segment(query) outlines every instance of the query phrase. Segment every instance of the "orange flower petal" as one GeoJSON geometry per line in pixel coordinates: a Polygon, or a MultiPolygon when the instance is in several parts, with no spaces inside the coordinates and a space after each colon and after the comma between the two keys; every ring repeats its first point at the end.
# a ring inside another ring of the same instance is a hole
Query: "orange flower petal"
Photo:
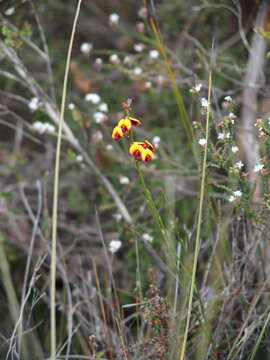
{"type": "Polygon", "coordinates": [[[115,140],[121,140],[119,139],[123,138],[124,134],[121,128],[122,127],[116,126],[113,131],[112,134],[112,138],[115,140]]]}

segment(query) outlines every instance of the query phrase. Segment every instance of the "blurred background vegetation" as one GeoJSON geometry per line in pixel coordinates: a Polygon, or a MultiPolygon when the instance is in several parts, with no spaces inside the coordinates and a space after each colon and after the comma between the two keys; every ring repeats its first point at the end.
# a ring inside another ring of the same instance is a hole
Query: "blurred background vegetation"
{"type": "MultiPolygon", "coordinates": [[[[205,113],[201,100],[207,98],[209,71],[213,70],[211,121],[205,203],[195,297],[188,341],[187,359],[249,359],[253,352],[257,359],[267,359],[269,355],[268,319],[269,307],[269,193],[268,165],[269,161],[268,121],[263,129],[260,140],[255,125],[256,118],[269,119],[269,66],[267,53],[270,9],[267,1],[251,0],[189,0],[152,1],[152,7],[177,84],[181,92],[195,135],[195,153],[190,150],[174,96],[166,63],[162,57],[147,18],[147,10],[142,1],[83,0],[75,37],[69,78],[61,161],[58,232],[57,293],[57,339],[59,359],[176,359],[183,334],[195,235],[202,153],[198,141],[204,137],[205,113]],[[132,96],[132,115],[143,123],[133,131],[137,140],[147,139],[156,145],[156,160],[142,165],[142,170],[171,239],[170,245],[177,257],[178,272],[172,274],[171,266],[173,262],[148,208],[133,160],[128,153],[128,142],[115,142],[111,137],[112,129],[123,116],[122,103],[132,96]],[[239,189],[242,198],[232,202],[227,200],[239,189]],[[263,172],[254,173],[253,168],[263,161],[263,172]],[[140,280],[136,255],[136,241],[139,249],[140,280]],[[220,137],[220,131],[231,132],[227,140],[220,137]],[[238,161],[243,162],[243,167],[234,165],[238,161]],[[231,151],[232,146],[238,147],[238,152],[231,151]],[[202,89],[193,91],[199,83],[202,89]],[[232,102],[223,100],[230,95],[232,102]]],[[[0,359],[46,359],[49,355],[49,285],[51,221],[56,134],[66,57],[76,6],[75,0],[56,1],[2,0],[0,4],[1,15],[0,56],[0,124],[1,128],[0,257],[1,278],[0,287],[0,359]]]]}

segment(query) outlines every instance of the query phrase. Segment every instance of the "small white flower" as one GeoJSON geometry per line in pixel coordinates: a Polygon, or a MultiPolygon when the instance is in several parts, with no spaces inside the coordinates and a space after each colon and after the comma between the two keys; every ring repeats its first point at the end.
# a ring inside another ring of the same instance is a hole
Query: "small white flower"
{"type": "Polygon", "coordinates": [[[242,192],[239,190],[236,191],[234,191],[232,196],[231,194],[228,198],[228,201],[231,202],[235,201],[236,199],[240,199],[242,196],[242,192]]]}
{"type": "Polygon", "coordinates": [[[117,54],[113,54],[111,55],[110,55],[109,59],[111,63],[118,64],[120,63],[120,59],[118,55],[117,54]]]}
{"type": "Polygon", "coordinates": [[[201,106],[204,108],[208,108],[209,104],[207,99],[206,98],[202,98],[201,101],[201,106]]]}
{"type": "Polygon", "coordinates": [[[110,25],[117,25],[119,22],[120,16],[118,14],[114,13],[113,13],[109,15],[109,21],[110,25]]]}
{"type": "Polygon", "coordinates": [[[125,184],[129,184],[130,181],[128,177],[126,176],[120,176],[119,179],[120,184],[125,185],[125,184]]]}
{"type": "Polygon", "coordinates": [[[110,240],[109,247],[109,251],[113,254],[119,250],[122,244],[123,243],[119,240],[112,240],[111,242],[110,240]]]}
{"type": "Polygon", "coordinates": [[[142,238],[144,241],[152,243],[154,239],[153,236],[149,235],[148,233],[144,233],[142,236],[142,238]]]}
{"type": "Polygon", "coordinates": [[[137,76],[142,74],[142,68],[138,67],[135,67],[133,70],[134,75],[136,75],[137,76]]]}
{"type": "Polygon", "coordinates": [[[159,52],[156,50],[150,50],[149,53],[149,57],[152,59],[157,59],[159,56],[159,52]]]}
{"type": "Polygon", "coordinates": [[[237,198],[241,198],[242,196],[242,192],[239,190],[235,191],[234,190],[233,195],[237,198]]]}
{"type": "Polygon", "coordinates": [[[123,62],[125,65],[131,65],[132,63],[132,58],[129,56],[125,56],[123,62]]]}
{"type": "Polygon", "coordinates": [[[10,7],[4,11],[4,13],[6,16],[10,16],[14,14],[15,10],[15,7],[10,7]]]}
{"type": "Polygon", "coordinates": [[[42,122],[38,121],[33,124],[33,129],[39,133],[42,134],[45,132],[44,124],[42,122]]]}
{"type": "Polygon", "coordinates": [[[235,163],[235,167],[239,169],[241,169],[244,165],[242,161],[239,161],[235,163]]]}
{"type": "Polygon", "coordinates": [[[77,161],[75,162],[81,163],[83,160],[83,156],[81,155],[77,155],[75,159],[77,161]]]}
{"type": "Polygon", "coordinates": [[[47,132],[52,134],[55,133],[55,126],[49,123],[43,123],[39,121],[38,121],[33,124],[33,129],[37,132],[41,134],[45,134],[43,133],[47,132]]]}
{"type": "Polygon", "coordinates": [[[101,103],[98,108],[101,112],[103,112],[107,113],[108,111],[108,105],[105,103],[101,103]]]}
{"type": "Polygon", "coordinates": [[[85,42],[83,43],[82,43],[80,47],[80,51],[84,54],[88,55],[91,51],[93,47],[92,43],[85,42]]]}
{"type": "Polygon", "coordinates": [[[113,146],[111,144],[107,144],[106,146],[106,150],[109,151],[113,150],[113,146]]]}
{"type": "Polygon", "coordinates": [[[32,98],[31,98],[28,104],[29,109],[33,111],[37,110],[40,106],[39,98],[38,97],[34,97],[32,98]]]}
{"type": "Polygon", "coordinates": [[[156,148],[158,148],[160,144],[161,139],[160,138],[159,136],[154,136],[152,140],[153,143],[156,148]]]}
{"type": "Polygon", "coordinates": [[[223,99],[227,102],[232,102],[232,100],[231,96],[227,95],[229,96],[227,96],[223,99]]]}
{"type": "Polygon", "coordinates": [[[104,61],[100,58],[96,58],[94,64],[94,66],[98,68],[102,66],[103,62],[104,61]]]}
{"type": "Polygon", "coordinates": [[[45,123],[45,132],[51,133],[51,134],[55,133],[55,126],[49,123],[45,123]]]}
{"type": "Polygon", "coordinates": [[[152,82],[148,81],[146,82],[145,83],[145,87],[147,88],[151,88],[152,86],[152,82]]]}
{"type": "Polygon", "coordinates": [[[94,104],[96,104],[100,102],[101,101],[101,97],[98,94],[94,93],[87,93],[85,96],[85,101],[90,102],[94,104]]]}
{"type": "Polygon", "coordinates": [[[236,146],[232,146],[231,150],[234,154],[235,153],[239,151],[239,148],[236,146]]]}
{"type": "Polygon", "coordinates": [[[254,167],[254,172],[259,172],[264,169],[264,164],[260,163],[258,165],[257,163],[254,167]]]}
{"type": "Polygon", "coordinates": [[[122,214],[118,213],[114,213],[116,214],[113,214],[113,218],[117,221],[115,222],[120,222],[122,218],[122,214]]]}
{"type": "Polygon", "coordinates": [[[204,138],[201,138],[202,139],[199,139],[198,143],[200,144],[198,145],[205,146],[207,142],[208,141],[204,138]]]}
{"type": "Polygon", "coordinates": [[[195,83],[194,89],[196,92],[200,92],[201,88],[202,88],[202,84],[200,83],[196,84],[195,83]]]}
{"type": "Polygon", "coordinates": [[[75,105],[73,103],[69,103],[68,105],[68,109],[71,110],[75,109],[75,105]]]}
{"type": "Polygon", "coordinates": [[[230,112],[228,116],[230,120],[236,119],[236,115],[235,114],[231,112],[231,114],[230,112]]]}
{"type": "Polygon", "coordinates": [[[135,51],[140,53],[141,52],[145,49],[146,45],[145,47],[145,44],[141,43],[136,43],[138,44],[135,44],[133,48],[134,48],[135,51]]]}
{"type": "Polygon", "coordinates": [[[225,133],[218,133],[218,138],[219,140],[223,140],[225,137],[225,133]]]}
{"type": "Polygon", "coordinates": [[[95,112],[93,115],[93,117],[94,121],[98,124],[102,123],[107,120],[107,115],[102,112],[95,112]]]}

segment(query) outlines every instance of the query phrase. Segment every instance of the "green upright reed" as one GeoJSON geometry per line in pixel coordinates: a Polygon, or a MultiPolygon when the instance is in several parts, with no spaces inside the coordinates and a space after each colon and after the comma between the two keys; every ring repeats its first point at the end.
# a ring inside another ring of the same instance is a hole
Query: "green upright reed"
{"type": "Polygon", "coordinates": [[[81,4],[82,0],[78,0],[76,12],[74,19],[73,24],[69,45],[66,62],[65,72],[63,86],[62,95],[61,108],[58,131],[56,152],[55,159],[54,189],[53,200],[52,227],[51,252],[50,279],[50,322],[51,320],[50,329],[50,360],[56,360],[56,312],[55,308],[56,302],[55,303],[56,287],[56,266],[57,232],[58,208],[59,186],[59,180],[60,158],[61,145],[62,133],[64,118],[64,114],[66,102],[66,97],[68,76],[69,72],[71,55],[74,37],[81,4]]]}
{"type": "Polygon", "coordinates": [[[193,266],[191,280],[188,305],[186,325],[179,359],[184,360],[187,342],[187,339],[190,322],[195,286],[196,275],[200,244],[201,227],[202,219],[203,205],[204,201],[205,185],[206,171],[208,146],[209,132],[210,106],[211,98],[212,78],[212,74],[211,70],[209,75],[208,94],[208,103],[206,119],[206,127],[205,131],[206,135],[206,143],[204,149],[204,154],[202,168],[201,179],[200,194],[198,216],[197,221],[197,225],[195,245],[195,249],[193,262],[193,266]]]}

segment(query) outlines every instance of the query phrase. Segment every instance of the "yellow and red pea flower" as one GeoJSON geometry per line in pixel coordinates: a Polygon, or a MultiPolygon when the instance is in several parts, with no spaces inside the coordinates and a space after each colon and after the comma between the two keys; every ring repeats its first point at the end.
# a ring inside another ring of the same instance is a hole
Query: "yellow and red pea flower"
{"type": "Polygon", "coordinates": [[[124,134],[128,134],[131,128],[132,124],[130,120],[128,119],[130,118],[123,118],[125,119],[121,119],[118,123],[118,128],[119,126],[122,130],[124,134]]]}
{"type": "Polygon", "coordinates": [[[127,117],[127,119],[129,119],[132,124],[132,125],[136,126],[140,126],[141,124],[141,123],[138,119],[131,117],[127,117]]]}
{"type": "Polygon", "coordinates": [[[143,143],[139,142],[133,142],[130,147],[129,150],[130,155],[134,157],[138,160],[142,160],[142,153],[144,150],[143,143]]]}
{"type": "Polygon", "coordinates": [[[155,149],[154,145],[149,142],[150,141],[144,140],[144,147],[151,150],[153,153],[155,150],[155,149]]]}
{"type": "MultiPolygon", "coordinates": [[[[133,142],[130,147],[129,151],[130,155],[134,157],[135,159],[140,160],[147,162],[152,161],[154,158],[154,154],[152,150],[150,149],[147,141],[143,141],[145,142],[133,142]]],[[[154,147],[152,146],[151,147],[154,149],[154,147]]],[[[152,145],[150,142],[149,144],[152,145]]]]}
{"type": "Polygon", "coordinates": [[[137,119],[132,117],[126,116],[126,117],[120,120],[117,125],[114,129],[112,134],[112,138],[116,140],[117,140],[121,139],[124,135],[128,135],[131,129],[132,125],[137,126],[141,125],[141,122],[137,119]],[[121,131],[118,130],[121,129],[121,131]],[[122,134],[121,132],[122,130],[122,134]]]}
{"type": "Polygon", "coordinates": [[[113,131],[112,134],[112,138],[115,140],[119,140],[123,138],[124,136],[124,134],[121,127],[117,126],[116,126],[113,131]]]}
{"type": "Polygon", "coordinates": [[[141,155],[142,159],[142,161],[149,162],[153,160],[154,159],[154,155],[153,150],[152,152],[149,148],[145,148],[147,149],[144,149],[141,155]]]}

